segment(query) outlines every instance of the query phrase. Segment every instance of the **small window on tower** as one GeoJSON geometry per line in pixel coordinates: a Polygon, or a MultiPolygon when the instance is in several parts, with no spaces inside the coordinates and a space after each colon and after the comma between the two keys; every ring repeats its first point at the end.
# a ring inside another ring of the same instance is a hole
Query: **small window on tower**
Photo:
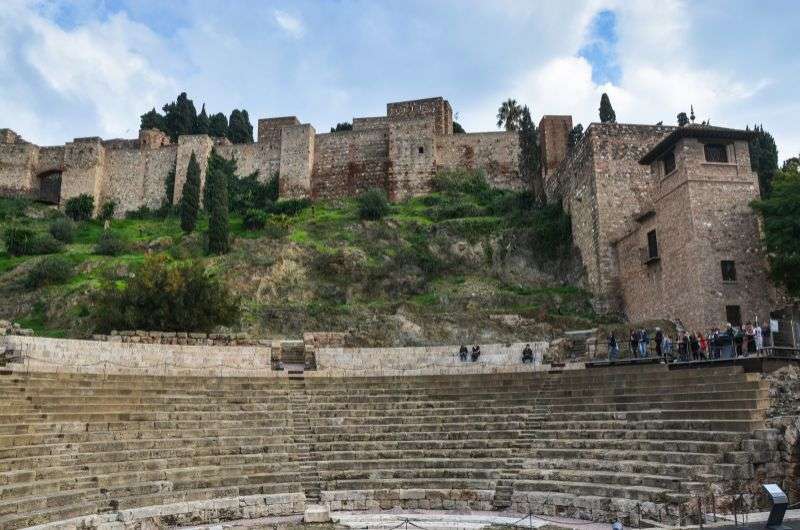
{"type": "Polygon", "coordinates": [[[731,260],[721,260],[721,269],[723,282],[730,282],[728,283],[736,282],[736,270],[735,261],[731,260]]]}
{"type": "Polygon", "coordinates": [[[670,152],[664,156],[663,160],[664,166],[664,176],[669,174],[676,169],[676,164],[674,152],[670,152]]]}
{"type": "Polygon", "coordinates": [[[424,147],[420,146],[419,148],[418,146],[418,153],[420,154],[424,154],[424,147]]]}
{"type": "Polygon", "coordinates": [[[728,159],[727,146],[723,144],[705,144],[704,146],[705,158],[707,162],[718,163],[727,163],[728,159]]]}
{"type": "Polygon", "coordinates": [[[659,259],[658,248],[657,236],[655,230],[652,230],[647,233],[648,253],[648,261],[659,259]]]}

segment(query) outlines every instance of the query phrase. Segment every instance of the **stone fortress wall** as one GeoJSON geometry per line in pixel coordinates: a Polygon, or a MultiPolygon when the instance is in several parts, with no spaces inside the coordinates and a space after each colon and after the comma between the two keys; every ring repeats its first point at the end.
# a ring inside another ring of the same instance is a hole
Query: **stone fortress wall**
{"type": "Polygon", "coordinates": [[[263,182],[278,173],[281,198],[327,198],[350,197],[372,187],[384,188],[393,201],[430,191],[430,178],[439,170],[460,168],[485,170],[488,180],[495,186],[512,189],[526,188],[518,172],[519,147],[517,134],[508,132],[453,134],[451,106],[442,97],[387,104],[387,116],[354,118],[352,131],[318,134],[310,124],[303,124],[294,116],[260,119],[258,123],[258,141],[251,144],[230,144],[227,140],[201,135],[183,135],[174,144],[158,130],[140,130],[139,138],[130,140],[103,140],[96,137],[76,139],[63,146],[41,147],[27,142],[10,129],[0,129],[0,193],[41,197],[47,179],[60,176],[60,193],[54,202],[63,204],[65,200],[83,193],[93,195],[97,207],[108,201],[116,201],[118,216],[143,206],[155,208],[163,203],[168,175],[175,170],[174,201],[179,201],[191,153],[197,157],[204,182],[206,161],[213,147],[223,156],[237,161],[239,174],[246,175],[258,171],[263,182]]]}

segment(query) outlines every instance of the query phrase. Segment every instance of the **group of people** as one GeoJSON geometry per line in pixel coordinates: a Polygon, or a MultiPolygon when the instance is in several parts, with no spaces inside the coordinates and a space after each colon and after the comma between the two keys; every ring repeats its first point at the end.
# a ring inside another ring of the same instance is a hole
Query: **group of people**
{"type": "MultiPolygon", "coordinates": [[[[727,322],[723,330],[715,328],[707,334],[690,332],[685,330],[678,331],[674,339],[656,327],[652,339],[647,329],[631,329],[629,335],[629,345],[632,356],[643,358],[649,357],[651,352],[666,362],[713,359],[724,359],[755,354],[769,346],[770,334],[769,324],[757,325],[747,322],[744,326],[736,327],[727,322]]],[[[607,337],[609,360],[618,359],[620,352],[620,342],[613,332],[607,337]]]]}
{"type": "MultiPolygon", "coordinates": [[[[480,346],[476,344],[472,347],[471,354],[467,347],[468,346],[461,344],[459,351],[459,358],[462,362],[466,362],[469,357],[472,362],[476,362],[481,355],[480,346]]],[[[522,351],[522,363],[534,363],[534,356],[533,351],[529,344],[526,344],[522,351]]]]}

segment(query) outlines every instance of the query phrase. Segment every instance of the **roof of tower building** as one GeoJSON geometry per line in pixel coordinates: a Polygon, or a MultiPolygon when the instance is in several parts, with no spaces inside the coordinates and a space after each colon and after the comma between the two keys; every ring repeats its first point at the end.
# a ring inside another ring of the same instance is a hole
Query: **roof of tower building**
{"type": "Polygon", "coordinates": [[[723,139],[728,140],[750,140],[754,134],[753,131],[698,124],[691,124],[685,126],[676,128],[651,149],[645,156],[640,159],[640,164],[649,164],[656,160],[669,151],[680,139],[687,138],[723,139]]]}

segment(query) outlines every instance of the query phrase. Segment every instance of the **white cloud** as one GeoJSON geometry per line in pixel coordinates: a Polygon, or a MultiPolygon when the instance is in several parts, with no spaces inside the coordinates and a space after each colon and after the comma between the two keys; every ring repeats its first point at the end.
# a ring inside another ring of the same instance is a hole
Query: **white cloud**
{"type": "Polygon", "coordinates": [[[0,42],[6,60],[0,67],[0,78],[14,77],[14,91],[8,95],[36,92],[39,98],[26,98],[10,126],[17,127],[25,137],[37,142],[53,142],[53,129],[67,129],[74,135],[84,132],[73,124],[63,123],[79,112],[95,114],[95,123],[82,123],[93,128],[92,134],[107,136],[131,136],[138,128],[138,116],[145,110],[175,95],[175,82],[155,68],[150,59],[162,51],[162,43],[146,26],[133,22],[124,14],[117,14],[103,21],[95,21],[66,31],[24,3],[13,3],[0,10],[0,30],[11,29],[9,40],[0,42]],[[13,70],[23,70],[28,76],[14,76],[13,70]],[[67,109],[60,118],[56,110],[59,105],[67,109]]]}
{"type": "MultiPolygon", "coordinates": [[[[575,123],[582,122],[585,126],[598,119],[599,100],[603,91],[608,93],[620,121],[638,123],[674,122],[676,115],[694,105],[699,119],[711,118],[713,124],[722,125],[729,119],[736,119],[736,114],[730,109],[744,105],[771,82],[767,79],[744,79],[728,73],[714,70],[712,66],[698,66],[690,63],[691,54],[683,37],[688,29],[685,22],[691,17],[682,1],[659,1],[659,16],[654,19],[652,5],[644,2],[625,3],[617,6],[617,2],[597,2],[591,6],[596,10],[614,7],[618,16],[619,37],[618,54],[622,75],[618,84],[598,84],[592,81],[592,67],[586,59],[577,56],[579,45],[567,55],[557,56],[522,73],[506,87],[504,93],[494,94],[479,105],[462,113],[468,131],[490,122],[500,101],[510,96],[531,106],[534,114],[571,114],[575,123]]],[[[731,126],[743,126],[743,122],[727,122],[731,126]]],[[[584,17],[580,19],[588,25],[592,17],[584,17]]]]}
{"type": "Polygon", "coordinates": [[[294,38],[298,38],[302,37],[305,31],[304,25],[300,19],[286,12],[280,10],[276,10],[272,13],[277,24],[289,35],[294,38]]]}

